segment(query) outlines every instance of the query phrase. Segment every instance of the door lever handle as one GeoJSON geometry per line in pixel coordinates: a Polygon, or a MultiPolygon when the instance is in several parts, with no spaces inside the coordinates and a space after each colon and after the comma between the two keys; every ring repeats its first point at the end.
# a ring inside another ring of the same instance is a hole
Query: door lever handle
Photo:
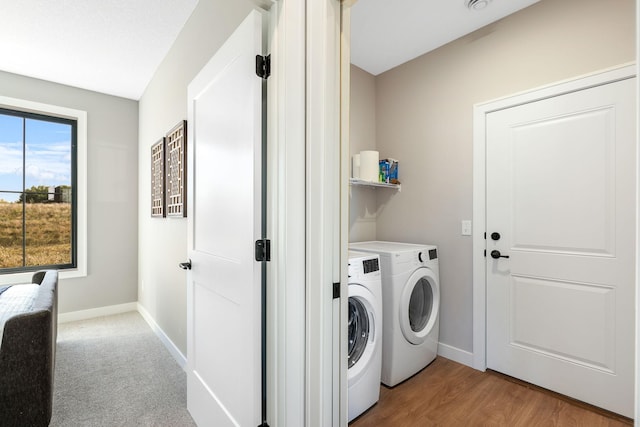
{"type": "Polygon", "coordinates": [[[179,267],[184,270],[191,270],[192,266],[190,258],[187,262],[179,263],[179,267]]]}
{"type": "Polygon", "coordinates": [[[501,252],[497,250],[492,250],[490,254],[493,259],[504,258],[509,258],[509,256],[507,255],[501,255],[501,252]]]}

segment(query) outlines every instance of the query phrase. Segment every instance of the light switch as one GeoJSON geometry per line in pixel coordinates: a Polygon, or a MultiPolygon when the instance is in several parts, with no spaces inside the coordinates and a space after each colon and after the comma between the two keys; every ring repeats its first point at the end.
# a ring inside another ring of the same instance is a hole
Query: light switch
{"type": "Polygon", "coordinates": [[[462,220],[461,227],[461,234],[464,236],[471,236],[472,234],[472,224],[471,220],[462,220]]]}

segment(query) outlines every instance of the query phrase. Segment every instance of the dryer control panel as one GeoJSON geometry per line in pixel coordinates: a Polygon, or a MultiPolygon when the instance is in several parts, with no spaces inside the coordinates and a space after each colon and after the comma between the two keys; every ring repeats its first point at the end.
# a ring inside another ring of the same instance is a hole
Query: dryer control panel
{"type": "Polygon", "coordinates": [[[418,248],[415,250],[395,253],[390,256],[387,263],[383,262],[383,269],[386,269],[385,274],[395,275],[404,273],[421,267],[434,268],[438,265],[438,257],[437,248],[433,246],[425,246],[426,247],[418,248]]]}
{"type": "Polygon", "coordinates": [[[432,260],[437,259],[437,249],[433,248],[434,249],[429,249],[424,251],[418,252],[418,259],[420,262],[424,262],[432,260]]]}

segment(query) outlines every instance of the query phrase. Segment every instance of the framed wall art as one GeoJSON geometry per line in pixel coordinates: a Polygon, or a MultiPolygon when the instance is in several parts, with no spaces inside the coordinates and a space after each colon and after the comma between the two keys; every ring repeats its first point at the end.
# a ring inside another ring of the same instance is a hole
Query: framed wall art
{"type": "Polygon", "coordinates": [[[166,164],[166,215],[169,217],[187,217],[186,193],[187,189],[186,182],[186,166],[187,122],[184,120],[179,123],[165,136],[166,164]]]}
{"type": "Polygon", "coordinates": [[[151,146],[151,217],[165,217],[165,138],[163,138],[151,146]]]}

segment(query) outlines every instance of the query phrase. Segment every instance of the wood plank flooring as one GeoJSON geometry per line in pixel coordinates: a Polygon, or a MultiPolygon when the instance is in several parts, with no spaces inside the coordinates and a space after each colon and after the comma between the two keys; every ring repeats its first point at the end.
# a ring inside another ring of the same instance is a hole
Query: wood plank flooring
{"type": "Polygon", "coordinates": [[[591,406],[491,371],[481,372],[439,356],[432,364],[415,376],[393,388],[381,387],[380,401],[370,409],[350,423],[350,427],[375,427],[480,426],[538,426],[542,427],[555,426],[615,427],[633,425],[632,420],[591,406]]]}

